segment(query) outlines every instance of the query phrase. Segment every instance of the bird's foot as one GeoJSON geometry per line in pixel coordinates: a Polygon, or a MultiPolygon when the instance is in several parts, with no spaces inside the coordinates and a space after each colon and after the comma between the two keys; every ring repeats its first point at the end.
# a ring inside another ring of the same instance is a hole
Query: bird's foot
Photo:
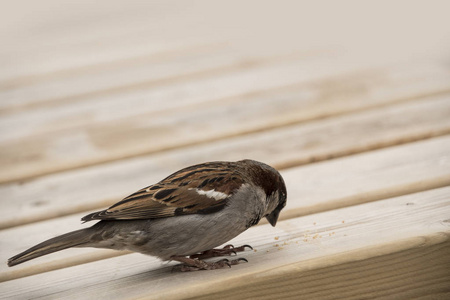
{"type": "Polygon", "coordinates": [[[231,267],[232,265],[236,265],[242,262],[249,262],[245,258],[241,258],[233,260],[224,259],[214,262],[206,262],[202,260],[181,256],[174,256],[170,259],[184,263],[173,267],[173,271],[178,271],[185,272],[189,271],[208,270],[220,269],[226,267],[231,267]]]}
{"type": "Polygon", "coordinates": [[[245,245],[238,247],[234,247],[234,246],[230,244],[225,246],[221,249],[212,249],[204,251],[200,253],[189,256],[189,258],[196,259],[204,259],[221,256],[230,256],[234,254],[235,255],[239,252],[245,251],[245,248],[250,248],[248,249],[253,250],[253,248],[249,245],[245,245]]]}

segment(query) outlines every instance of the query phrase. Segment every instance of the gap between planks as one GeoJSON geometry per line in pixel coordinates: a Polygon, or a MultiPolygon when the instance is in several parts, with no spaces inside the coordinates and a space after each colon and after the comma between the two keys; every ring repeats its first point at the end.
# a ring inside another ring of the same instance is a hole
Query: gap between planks
{"type": "MultiPolygon", "coordinates": [[[[240,291],[246,295],[259,295],[263,293],[267,296],[283,295],[280,289],[264,289],[264,286],[286,278],[290,283],[303,282],[307,287],[306,292],[320,296],[330,281],[341,285],[349,277],[368,278],[361,281],[361,293],[369,292],[370,284],[380,290],[385,286],[402,295],[406,295],[405,289],[397,290],[402,286],[416,286],[424,293],[437,292],[449,286],[442,283],[442,277],[449,278],[448,267],[449,263],[448,249],[450,233],[448,215],[450,211],[450,187],[409,195],[282,221],[275,229],[265,225],[252,228],[230,242],[238,245],[250,242],[256,249],[239,255],[248,258],[250,262],[226,270],[186,273],[170,272],[172,265],[164,266],[157,260],[137,254],[133,254],[13,280],[2,283],[3,297],[84,297],[95,294],[112,299],[131,299],[145,297],[151,299],[174,299],[205,296],[218,293],[229,296],[240,291]],[[380,271],[385,269],[388,275],[380,271]],[[321,278],[320,274],[329,274],[321,278]]],[[[286,295],[302,292],[295,283],[284,285],[286,295]]],[[[352,284],[343,284],[341,292],[351,292],[352,284]]]]}
{"type": "MultiPolygon", "coordinates": [[[[421,190],[433,189],[437,187],[450,185],[450,158],[448,150],[450,146],[450,136],[391,148],[335,160],[290,169],[282,172],[288,188],[288,205],[281,215],[279,220],[286,220],[323,211],[332,211],[338,208],[357,205],[407,193],[411,193],[421,190]]],[[[11,256],[31,246],[51,237],[73,230],[89,226],[89,223],[79,226],[79,218],[85,214],[80,214],[0,231],[0,261],[4,261],[11,256]]],[[[58,269],[92,261],[96,259],[102,259],[121,254],[117,252],[102,252],[96,249],[70,249],[37,259],[13,268],[8,268],[4,265],[0,265],[0,281],[37,274],[46,270],[58,269]]]]}

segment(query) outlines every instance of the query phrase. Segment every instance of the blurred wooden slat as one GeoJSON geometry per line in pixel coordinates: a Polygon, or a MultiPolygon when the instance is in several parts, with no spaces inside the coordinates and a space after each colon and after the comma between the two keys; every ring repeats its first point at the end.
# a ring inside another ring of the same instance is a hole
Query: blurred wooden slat
{"type": "Polygon", "coordinates": [[[110,1],[93,5],[89,5],[89,9],[83,9],[84,5],[75,1],[44,1],[37,5],[32,2],[21,6],[17,3],[10,3],[0,16],[3,20],[7,19],[11,8],[18,16],[5,26],[9,30],[3,38],[4,42],[0,54],[0,80],[11,83],[24,81],[44,75],[99,64],[105,64],[151,53],[159,53],[192,46],[226,41],[240,32],[237,27],[234,31],[231,26],[219,34],[201,29],[206,18],[215,18],[204,15],[202,19],[196,19],[195,14],[206,9],[205,5],[195,4],[186,5],[179,1],[172,1],[170,6],[152,1],[148,3],[142,2],[119,6],[110,1]],[[171,9],[172,5],[178,5],[178,9],[171,9]]]}
{"type": "Polygon", "coordinates": [[[257,251],[238,254],[249,259],[249,263],[222,270],[189,273],[171,272],[172,264],[163,267],[156,259],[137,254],[133,254],[45,273],[1,283],[2,297],[62,298],[67,297],[85,298],[93,295],[110,299],[132,299],[144,297],[151,299],[174,299],[214,295],[223,298],[234,297],[238,294],[245,298],[276,297],[307,295],[308,297],[332,295],[337,288],[327,285],[333,282],[344,295],[349,289],[357,292],[347,297],[371,293],[375,296],[389,295],[405,298],[448,291],[449,269],[450,264],[448,252],[450,234],[447,220],[450,212],[450,187],[409,195],[283,221],[274,229],[267,224],[255,227],[231,241],[235,244],[250,243],[257,251]],[[386,289],[372,289],[374,281],[378,286],[383,285],[386,289]],[[280,278],[286,278],[286,284],[280,284],[280,278]],[[298,288],[301,282],[303,289],[298,288]]]}
{"type": "MultiPolygon", "coordinates": [[[[289,201],[286,209],[281,216],[282,220],[324,211],[331,211],[344,206],[350,206],[404,194],[450,185],[450,136],[404,145],[310,165],[288,169],[282,172],[288,188],[289,201]]],[[[22,251],[31,246],[49,238],[63,233],[92,225],[90,223],[79,226],[80,218],[89,212],[84,212],[78,214],[0,231],[0,261],[5,261],[13,255],[22,251]]],[[[109,252],[100,252],[96,249],[71,249],[37,259],[13,268],[8,268],[0,263],[0,281],[11,279],[50,270],[57,269],[115,255],[109,252]]],[[[108,185],[111,190],[116,184],[120,185],[119,181],[108,185]]],[[[54,204],[47,208],[52,209],[58,205],[54,204]]]]}
{"type": "MultiPolygon", "coordinates": [[[[201,45],[137,57],[133,57],[104,64],[91,65],[87,67],[63,71],[39,76],[33,79],[23,80],[16,82],[0,82],[0,98],[5,99],[0,104],[0,112],[4,115],[9,111],[26,110],[54,106],[59,107],[69,104],[73,105],[91,99],[112,102],[108,97],[114,96],[117,102],[117,94],[128,94],[134,90],[147,90],[177,82],[213,76],[220,74],[234,72],[246,68],[272,64],[285,60],[302,57],[308,57],[312,59],[316,56],[324,55],[319,51],[294,53],[290,51],[283,53],[279,51],[258,56],[245,49],[236,49],[225,43],[201,45]]],[[[157,110],[157,107],[142,105],[140,109],[136,109],[136,113],[141,113],[147,110],[157,110]]],[[[172,107],[176,107],[176,104],[182,99],[173,99],[172,107]]],[[[136,99],[129,96],[130,100],[130,107],[136,99]]],[[[56,114],[61,113],[55,109],[56,114]]]]}
{"type": "MultiPolygon", "coordinates": [[[[365,60],[387,59],[387,56],[405,57],[414,53],[422,53],[439,44],[439,38],[449,32],[448,26],[443,26],[446,19],[445,9],[440,5],[427,5],[419,2],[408,3],[409,9],[405,11],[403,2],[373,3],[369,5],[353,1],[351,11],[347,5],[328,3],[326,11],[321,4],[313,1],[284,1],[283,6],[275,2],[247,1],[192,1],[130,1],[97,1],[94,6],[74,1],[40,1],[38,5],[32,1],[21,1],[10,2],[0,13],[2,48],[0,80],[50,72],[85,65],[111,62],[131,56],[138,56],[172,44],[180,46],[195,42],[227,41],[239,45],[249,40],[255,53],[270,47],[303,49],[311,45],[337,44],[347,52],[353,51],[354,57],[366,50],[365,60]],[[398,22],[396,11],[402,14],[402,22],[398,22]],[[388,7],[391,14],[385,14],[388,7]]],[[[446,49],[442,47],[443,54],[446,49]]]]}
{"type": "MultiPolygon", "coordinates": [[[[94,76],[93,81],[85,88],[78,87],[78,90],[93,88],[94,94],[87,94],[80,98],[70,93],[73,88],[63,88],[57,83],[54,91],[67,95],[67,99],[54,100],[43,98],[50,101],[45,105],[37,105],[25,110],[3,114],[0,120],[0,142],[22,138],[27,138],[64,129],[123,119],[127,117],[158,113],[174,108],[182,110],[187,106],[198,104],[197,110],[202,109],[205,102],[226,102],[237,97],[243,101],[249,101],[249,96],[256,98],[262,94],[287,93],[282,89],[291,90],[292,97],[297,97],[300,104],[307,102],[308,106],[333,98],[337,101],[350,97],[360,97],[367,101],[378,102],[380,97],[393,98],[408,98],[450,89],[450,70],[438,60],[417,65],[410,63],[361,71],[362,65],[346,61],[340,56],[336,58],[330,53],[300,53],[284,56],[276,56],[254,59],[243,64],[238,62],[206,78],[184,78],[184,81],[167,84],[141,83],[139,79],[127,78],[130,84],[123,86],[110,86],[110,89],[101,89],[102,76],[94,76]],[[360,68],[360,72],[350,73],[356,68],[360,68]]],[[[71,80],[67,84],[78,86],[78,80],[83,80],[83,76],[76,76],[77,81],[71,80]]],[[[40,92],[30,91],[30,96],[40,98],[40,92]]],[[[112,72],[112,76],[119,77],[118,81],[123,81],[122,76],[112,72]]],[[[21,95],[21,88],[10,90],[21,95]]],[[[163,63],[166,68],[170,68],[170,62],[163,63]]],[[[13,98],[5,94],[5,99],[13,98]]]]}
{"type": "MultiPolygon", "coordinates": [[[[225,42],[219,39],[209,41],[189,40],[182,41],[150,42],[131,35],[112,39],[105,38],[101,43],[92,39],[85,44],[70,44],[63,46],[48,45],[48,49],[35,47],[26,48],[29,53],[25,53],[24,49],[13,54],[7,53],[11,60],[2,62],[3,68],[0,72],[0,90],[20,87],[47,81],[54,79],[58,80],[71,75],[93,72],[99,69],[106,68],[114,69],[115,65],[125,65],[138,59],[158,58],[167,55],[180,54],[185,51],[189,52],[193,49],[198,49],[225,42]]],[[[8,104],[14,105],[14,102],[8,101],[8,104]]],[[[19,98],[18,102],[25,102],[19,98]]]]}
{"type": "MultiPolygon", "coordinates": [[[[391,104],[435,93],[440,93],[448,89],[448,70],[443,72],[438,67],[436,76],[408,76],[409,72],[381,72],[354,75],[346,78],[339,77],[334,80],[324,80],[306,85],[301,85],[259,93],[251,93],[245,97],[239,97],[213,102],[207,105],[190,106],[162,113],[150,113],[122,119],[106,121],[109,117],[109,110],[105,110],[91,119],[91,123],[78,127],[63,129],[78,122],[67,116],[62,120],[41,124],[47,134],[39,134],[42,129],[30,119],[22,120],[30,126],[20,126],[21,130],[12,130],[15,121],[6,119],[2,128],[4,140],[0,149],[0,163],[3,167],[0,172],[0,182],[7,182],[29,178],[54,172],[116,160],[189,145],[208,142],[227,137],[265,130],[298,122],[391,104]],[[93,122],[105,118],[104,122],[93,122]],[[10,125],[12,134],[8,134],[10,125]]],[[[256,81],[264,82],[263,78],[250,77],[246,84],[231,84],[243,92],[256,81]]],[[[284,66],[289,69],[288,77],[293,74],[298,65],[284,66]]],[[[46,113],[37,115],[39,122],[46,119],[48,109],[46,113]]],[[[127,111],[120,105],[116,109],[121,110],[121,115],[126,117],[127,111]]],[[[268,72],[264,78],[271,81],[272,72],[268,72]]],[[[212,97],[207,93],[200,97],[206,99],[212,97]]],[[[236,78],[244,79],[246,75],[240,74],[236,78]]],[[[203,87],[213,88],[213,84],[203,87]]]]}
{"type": "MultiPolygon", "coordinates": [[[[126,78],[130,82],[121,86],[112,86],[108,89],[101,89],[102,76],[94,76],[91,88],[94,92],[83,95],[70,95],[71,89],[61,91],[59,85],[54,86],[59,92],[65,94],[68,98],[54,99],[43,98],[49,102],[36,100],[38,104],[24,110],[16,112],[6,112],[0,120],[0,126],[1,132],[0,141],[6,141],[46,133],[109,121],[115,121],[130,117],[153,113],[158,114],[169,109],[176,109],[181,110],[185,107],[206,102],[218,102],[224,98],[235,97],[278,88],[316,78],[321,75],[336,74],[332,71],[322,70],[314,71],[318,64],[323,63],[323,54],[316,58],[314,54],[293,53],[292,55],[265,57],[251,61],[241,62],[237,61],[233,64],[208,72],[208,68],[200,62],[199,73],[207,73],[200,76],[191,73],[191,76],[182,76],[182,71],[178,69],[178,74],[182,80],[150,81],[141,82],[138,78],[126,78]],[[273,74],[279,74],[274,79],[273,74]]],[[[170,62],[165,62],[163,68],[171,68],[170,62]]],[[[188,59],[184,62],[192,64],[195,69],[195,62],[188,59]]],[[[437,70],[437,78],[445,70],[437,70]]],[[[31,93],[31,97],[40,97],[38,93],[31,93]]],[[[77,85],[77,81],[71,80],[68,84],[77,85]]],[[[212,68],[215,63],[213,58],[209,62],[212,68]]],[[[112,76],[121,77],[122,75],[112,72],[112,76]]],[[[76,76],[77,80],[83,80],[83,76],[76,76]]],[[[176,67],[180,68],[182,62],[177,62],[176,67]]],[[[38,87],[46,87],[42,82],[38,87]]],[[[146,71],[152,73],[153,68],[146,71]]],[[[346,65],[341,63],[345,69],[346,65]]],[[[18,91],[20,97],[20,87],[18,91]]],[[[11,90],[15,93],[16,89],[11,90]]]]}
{"type": "Polygon", "coordinates": [[[171,173],[185,166],[211,160],[237,160],[245,158],[251,158],[263,161],[280,168],[343,156],[444,134],[450,132],[450,101],[446,95],[405,103],[328,119],[288,126],[273,130],[238,137],[137,158],[110,163],[99,166],[46,176],[22,183],[13,183],[0,185],[0,193],[6,199],[16,199],[0,211],[0,228],[9,227],[31,222],[107,206],[144,186],[154,183],[171,173]]]}
{"type": "Polygon", "coordinates": [[[45,74],[31,78],[14,81],[6,81],[0,82],[0,96],[5,100],[0,103],[1,114],[12,110],[29,109],[43,104],[49,105],[55,102],[61,102],[88,96],[92,97],[112,90],[116,91],[137,83],[148,82],[157,82],[180,76],[205,70],[217,68],[233,61],[233,55],[223,55],[219,49],[222,45],[202,45],[177,50],[167,50],[161,53],[148,53],[144,56],[133,57],[104,64],[94,64],[87,67],[70,69],[63,71],[45,74]],[[209,62],[209,66],[205,66],[205,61],[209,62]]]}

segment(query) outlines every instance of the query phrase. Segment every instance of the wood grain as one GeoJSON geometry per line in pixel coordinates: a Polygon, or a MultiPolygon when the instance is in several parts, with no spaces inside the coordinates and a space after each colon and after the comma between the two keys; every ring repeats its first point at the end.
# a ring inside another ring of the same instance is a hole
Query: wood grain
{"type": "MultiPolygon", "coordinates": [[[[179,110],[169,111],[163,114],[146,114],[118,120],[111,120],[98,123],[93,120],[103,117],[87,118],[93,122],[85,126],[64,129],[66,124],[78,123],[66,115],[56,123],[51,122],[44,126],[44,132],[51,128],[50,132],[39,134],[40,128],[29,119],[20,126],[12,126],[21,129],[13,130],[2,129],[5,140],[1,143],[0,154],[0,163],[3,167],[0,171],[0,182],[9,182],[61,171],[182,147],[265,130],[272,128],[324,117],[387,105],[435,93],[440,93],[448,87],[448,75],[442,76],[445,72],[435,77],[407,77],[397,83],[398,77],[391,83],[389,78],[392,74],[388,72],[376,79],[373,74],[366,77],[360,74],[346,79],[327,80],[311,85],[308,89],[302,85],[260,94],[248,95],[243,102],[241,97],[234,98],[218,103],[213,103],[199,107],[193,106],[179,110]],[[387,84],[393,84],[392,88],[386,89],[387,84]]],[[[122,117],[126,116],[128,110],[118,107],[122,117]]],[[[288,65],[293,73],[299,68],[294,65],[288,65]]],[[[39,114],[38,120],[46,120],[46,114],[39,114]]],[[[103,110],[103,116],[109,116],[108,110],[103,110]]],[[[264,81],[259,77],[250,81],[264,81]]],[[[6,119],[5,124],[14,125],[6,119]]],[[[207,92],[200,97],[209,97],[207,92]]],[[[271,78],[273,71],[266,74],[271,78]]],[[[214,85],[204,85],[211,89],[214,85]]]]}
{"type": "MultiPolygon", "coordinates": [[[[337,99],[346,98],[350,95],[366,97],[365,93],[379,98],[379,93],[400,91],[399,97],[415,96],[449,89],[448,75],[450,70],[438,59],[421,64],[399,63],[389,66],[377,67],[372,65],[366,66],[352,62],[350,57],[335,57],[333,49],[326,51],[298,52],[279,54],[259,58],[254,56],[250,58],[243,53],[231,54],[227,52],[227,58],[235,63],[226,68],[210,72],[201,72],[201,66],[192,58],[180,58],[176,63],[171,60],[153,63],[157,65],[144,68],[146,76],[164,76],[164,72],[158,72],[158,64],[167,72],[186,61],[193,68],[198,67],[203,76],[181,76],[180,80],[154,82],[137,77],[129,77],[122,67],[119,75],[111,69],[107,74],[115,77],[104,79],[94,74],[83,83],[84,77],[80,75],[68,81],[72,88],[64,85],[60,82],[50,81],[56,93],[64,93],[59,96],[46,94],[44,82],[37,85],[40,90],[27,91],[27,86],[12,88],[9,93],[3,95],[5,99],[12,99],[10,107],[15,108],[18,101],[14,101],[14,97],[25,99],[29,97],[46,99],[47,105],[33,105],[27,110],[4,114],[0,120],[1,138],[5,141],[54,131],[88,124],[115,120],[148,113],[157,113],[175,108],[182,110],[187,106],[214,101],[222,102],[231,97],[241,97],[245,100],[245,96],[284,88],[297,87],[296,97],[303,99],[306,95],[314,98],[334,95],[337,99]],[[91,93],[87,92],[84,96],[71,94],[73,90],[80,91],[91,88],[91,93]],[[297,86],[316,80],[321,80],[311,86],[297,86]],[[109,88],[102,88],[102,81],[109,83],[109,88]],[[347,74],[355,70],[357,74],[347,74]],[[120,84],[120,80],[129,82],[120,84]],[[337,75],[341,78],[332,78],[337,75]]],[[[208,64],[213,70],[218,57],[209,57],[208,64]]],[[[183,68],[183,72],[189,72],[189,68],[183,68]]],[[[173,73],[180,75],[181,70],[173,73]]]]}
{"type": "MultiPolygon", "coordinates": [[[[362,251],[365,259],[347,262],[326,267],[311,268],[312,270],[298,270],[298,266],[292,266],[283,271],[277,270],[276,276],[266,276],[257,279],[249,284],[242,284],[217,292],[205,295],[192,297],[188,299],[229,299],[238,297],[242,299],[272,299],[276,297],[284,299],[334,299],[338,298],[353,299],[369,298],[374,299],[447,299],[450,295],[450,289],[448,285],[450,278],[450,264],[449,251],[450,243],[448,239],[435,245],[423,245],[407,249],[398,249],[398,252],[384,254],[392,251],[392,245],[382,246],[344,254],[360,256],[362,251]]],[[[155,299],[151,294],[143,299],[155,299]]]]}
{"type": "MultiPolygon", "coordinates": [[[[36,101],[42,105],[34,105],[22,111],[6,113],[0,121],[0,127],[3,131],[2,140],[7,141],[14,138],[25,138],[35,134],[51,133],[63,129],[75,128],[86,125],[152,113],[158,115],[162,112],[173,109],[182,110],[187,106],[220,100],[224,98],[238,96],[272,89],[299,82],[308,78],[315,79],[317,75],[336,74],[332,71],[324,70],[313,71],[317,64],[323,60],[330,61],[322,54],[315,58],[313,54],[307,55],[298,52],[296,55],[263,58],[259,59],[255,57],[253,63],[236,62],[229,67],[203,74],[203,76],[181,76],[180,80],[142,81],[137,78],[130,78],[120,69],[120,76],[113,72],[107,73],[119,77],[125,76],[129,84],[113,85],[108,88],[101,88],[101,78],[88,78],[89,85],[70,80],[70,84],[75,85],[91,86],[92,92],[84,95],[70,95],[70,89],[61,91],[61,84],[55,83],[55,88],[62,93],[68,93],[66,98],[54,99],[45,98],[44,92],[29,91],[32,97],[43,97],[48,100],[48,105],[43,105],[42,101],[36,101]],[[279,74],[275,79],[272,74],[279,74]],[[60,125],[55,128],[54,123],[60,125]]],[[[175,63],[170,61],[160,63],[167,73],[172,67],[170,63],[180,66],[182,62],[175,63]]],[[[153,76],[163,76],[155,67],[144,69],[148,73],[158,72],[153,76]]],[[[26,92],[26,88],[13,89],[13,94],[18,93],[21,97],[20,91],[26,92]]],[[[208,63],[211,69],[215,64],[215,57],[211,57],[208,63]]],[[[186,58],[187,62],[195,68],[196,62],[186,58]]],[[[40,83],[38,87],[45,88],[45,84],[40,83]]],[[[82,80],[82,76],[76,76],[77,80],[82,80]]],[[[341,68],[347,66],[341,63],[341,68]]]]}
{"type": "MultiPolygon", "coordinates": [[[[404,194],[450,185],[450,136],[440,138],[342,158],[290,169],[282,172],[288,187],[288,205],[279,218],[283,220],[323,211],[332,211],[338,208],[361,204],[404,194]]],[[[11,256],[24,250],[28,247],[54,236],[91,225],[90,223],[80,225],[80,218],[89,212],[81,212],[62,218],[54,218],[50,220],[0,231],[0,261],[5,261],[11,256]]],[[[0,263],[0,281],[12,279],[55,269],[76,265],[98,259],[102,259],[120,254],[115,252],[99,252],[95,249],[69,249],[27,263],[10,269],[0,263]]],[[[267,223],[262,220],[261,224],[267,223]]]]}
{"type": "Polygon", "coordinates": [[[283,221],[274,229],[267,225],[257,226],[231,241],[236,244],[251,243],[257,251],[244,254],[250,263],[236,266],[228,270],[218,270],[209,272],[171,273],[172,264],[163,266],[157,260],[137,254],[133,254],[4,282],[1,286],[3,297],[86,297],[93,294],[114,299],[146,297],[153,299],[175,299],[204,296],[214,293],[231,295],[240,290],[247,296],[265,295],[274,297],[300,295],[302,291],[296,283],[306,283],[305,294],[330,297],[334,286],[340,287],[339,293],[351,296],[357,282],[361,282],[360,292],[381,296],[386,295],[409,295],[411,287],[416,286],[420,295],[430,295],[449,292],[443,281],[448,279],[448,243],[450,235],[448,221],[450,210],[450,187],[399,197],[283,221]],[[276,279],[285,277],[290,284],[282,285],[283,289],[264,289],[276,279]],[[331,281],[337,285],[327,286],[331,281]],[[419,267],[427,272],[419,272],[419,267]],[[346,281],[353,278],[357,281],[346,281]]]}
{"type": "Polygon", "coordinates": [[[264,161],[279,168],[283,168],[358,153],[445,134],[450,131],[450,102],[447,95],[427,98],[420,101],[410,102],[347,115],[284,127],[209,143],[111,163],[42,177],[33,180],[0,185],[0,193],[6,199],[15,199],[0,211],[0,228],[4,228],[88,210],[102,208],[118,201],[132,192],[157,181],[183,167],[197,163],[215,160],[236,160],[248,158],[264,161]]]}
{"type": "MultiPolygon", "coordinates": [[[[82,114],[85,102],[95,99],[97,105],[89,107],[90,111],[100,113],[100,106],[102,102],[108,102],[112,108],[120,104],[118,98],[122,97],[127,98],[130,109],[134,109],[133,113],[138,114],[162,109],[166,106],[177,107],[185,102],[182,97],[172,99],[169,103],[155,102],[161,105],[141,105],[144,97],[149,104],[155,103],[154,96],[164,97],[164,93],[168,93],[167,86],[173,89],[177,88],[181,91],[186,82],[191,82],[197,80],[204,81],[209,77],[229,77],[229,75],[246,69],[258,71],[263,66],[271,70],[270,65],[291,61],[303,61],[307,58],[314,60],[325,57],[323,51],[299,51],[295,53],[291,51],[269,53],[265,53],[258,56],[246,49],[237,49],[226,43],[196,45],[176,50],[167,50],[162,52],[110,62],[105,64],[90,65],[84,68],[72,69],[68,71],[42,75],[24,82],[24,78],[16,83],[0,83],[0,98],[6,99],[0,103],[0,114],[5,115],[20,111],[39,110],[46,107],[53,113],[48,116],[53,119],[57,119],[62,112],[61,107],[69,106],[70,108],[80,106],[77,110],[69,109],[64,113],[82,114]]],[[[22,114],[32,116],[36,114],[35,113],[22,114]]]]}

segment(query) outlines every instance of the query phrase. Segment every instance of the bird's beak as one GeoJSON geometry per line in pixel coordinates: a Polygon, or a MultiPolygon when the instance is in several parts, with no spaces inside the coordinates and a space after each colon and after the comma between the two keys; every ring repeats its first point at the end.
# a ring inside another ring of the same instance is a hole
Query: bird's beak
{"type": "Polygon", "coordinates": [[[274,228],[276,224],[279,216],[280,210],[276,209],[273,212],[266,216],[266,218],[270,224],[271,224],[274,228]]]}

